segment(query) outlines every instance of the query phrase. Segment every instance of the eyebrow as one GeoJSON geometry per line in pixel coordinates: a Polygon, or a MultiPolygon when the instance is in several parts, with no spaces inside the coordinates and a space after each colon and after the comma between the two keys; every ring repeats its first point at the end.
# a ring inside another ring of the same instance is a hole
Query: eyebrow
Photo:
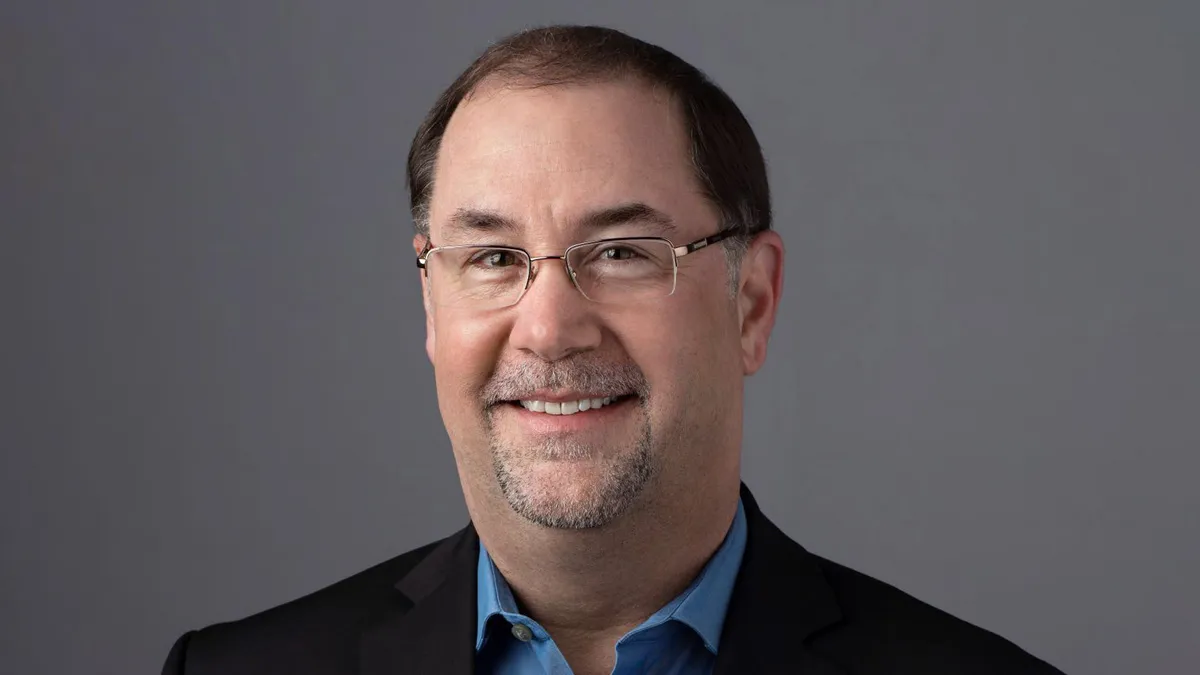
{"type": "Polygon", "coordinates": [[[520,225],[514,220],[494,211],[466,208],[459,208],[448,218],[447,227],[455,232],[514,232],[520,229],[520,225]]]}
{"type": "MultiPolygon", "coordinates": [[[[588,212],[574,222],[580,230],[600,230],[620,225],[635,224],[652,225],[657,231],[667,235],[672,234],[677,230],[674,222],[669,215],[642,202],[631,202],[588,212]]],[[[447,221],[447,227],[456,234],[473,233],[496,233],[515,234],[523,228],[521,223],[512,218],[491,210],[467,208],[458,208],[447,221]]]]}
{"type": "Polygon", "coordinates": [[[631,224],[642,224],[655,226],[659,231],[669,234],[675,232],[675,225],[669,215],[640,202],[635,202],[602,209],[585,214],[579,221],[579,227],[586,230],[602,229],[618,225],[631,224]]]}

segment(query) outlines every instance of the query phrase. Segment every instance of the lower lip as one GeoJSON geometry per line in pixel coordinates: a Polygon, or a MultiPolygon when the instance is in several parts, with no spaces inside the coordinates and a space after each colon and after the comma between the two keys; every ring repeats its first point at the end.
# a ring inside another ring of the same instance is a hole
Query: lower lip
{"type": "Polygon", "coordinates": [[[601,407],[568,415],[556,415],[531,411],[516,403],[506,403],[501,406],[514,413],[521,426],[535,433],[559,433],[586,430],[610,423],[620,415],[626,414],[635,403],[635,397],[627,397],[601,407]]]}

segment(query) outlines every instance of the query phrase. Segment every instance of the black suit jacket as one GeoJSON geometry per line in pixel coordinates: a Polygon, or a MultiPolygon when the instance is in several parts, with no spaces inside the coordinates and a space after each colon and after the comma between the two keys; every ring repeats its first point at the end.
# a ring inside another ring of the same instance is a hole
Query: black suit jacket
{"type": "MultiPolygon", "coordinates": [[[[714,675],[794,673],[821,675],[1051,674],[1060,672],[998,636],[953,617],[879,581],[812,554],[787,537],[764,516],[745,486],[741,491],[748,522],[748,541],[721,637],[714,675]]],[[[476,573],[479,539],[470,525],[450,537],[399,556],[303,598],[238,621],[212,626],[180,636],[167,657],[162,675],[401,675],[466,675],[473,672],[476,619],[476,573]]]]}

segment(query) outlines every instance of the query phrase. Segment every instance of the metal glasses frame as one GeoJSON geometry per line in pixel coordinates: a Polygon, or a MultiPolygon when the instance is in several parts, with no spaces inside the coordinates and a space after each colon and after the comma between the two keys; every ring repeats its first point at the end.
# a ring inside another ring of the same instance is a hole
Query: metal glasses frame
{"type": "Polygon", "coordinates": [[[510,306],[517,304],[531,285],[536,275],[533,263],[542,260],[561,260],[575,288],[587,299],[594,302],[580,287],[575,272],[568,261],[571,251],[582,247],[600,245],[607,242],[630,241],[655,241],[665,243],[672,252],[673,278],[671,291],[667,296],[673,295],[678,268],[678,258],[705,248],[736,235],[736,230],[727,229],[684,245],[677,246],[668,239],[661,237],[619,237],[582,242],[569,246],[562,255],[533,256],[523,248],[510,246],[479,244],[471,244],[444,246],[432,246],[429,238],[416,260],[417,267],[423,270],[428,279],[428,269],[427,264],[429,254],[441,250],[458,250],[470,248],[483,248],[522,253],[526,262],[526,281],[521,293],[510,306]]]}

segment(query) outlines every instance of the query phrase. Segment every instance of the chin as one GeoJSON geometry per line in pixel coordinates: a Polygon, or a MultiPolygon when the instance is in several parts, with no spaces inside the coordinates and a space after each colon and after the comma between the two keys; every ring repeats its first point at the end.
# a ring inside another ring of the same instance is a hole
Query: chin
{"type": "Polygon", "coordinates": [[[613,459],[588,458],[568,460],[535,460],[517,467],[496,461],[496,476],[508,504],[518,515],[535,524],[558,529],[590,529],[607,525],[626,513],[642,494],[653,474],[647,457],[638,452],[632,456],[613,459]]]}

